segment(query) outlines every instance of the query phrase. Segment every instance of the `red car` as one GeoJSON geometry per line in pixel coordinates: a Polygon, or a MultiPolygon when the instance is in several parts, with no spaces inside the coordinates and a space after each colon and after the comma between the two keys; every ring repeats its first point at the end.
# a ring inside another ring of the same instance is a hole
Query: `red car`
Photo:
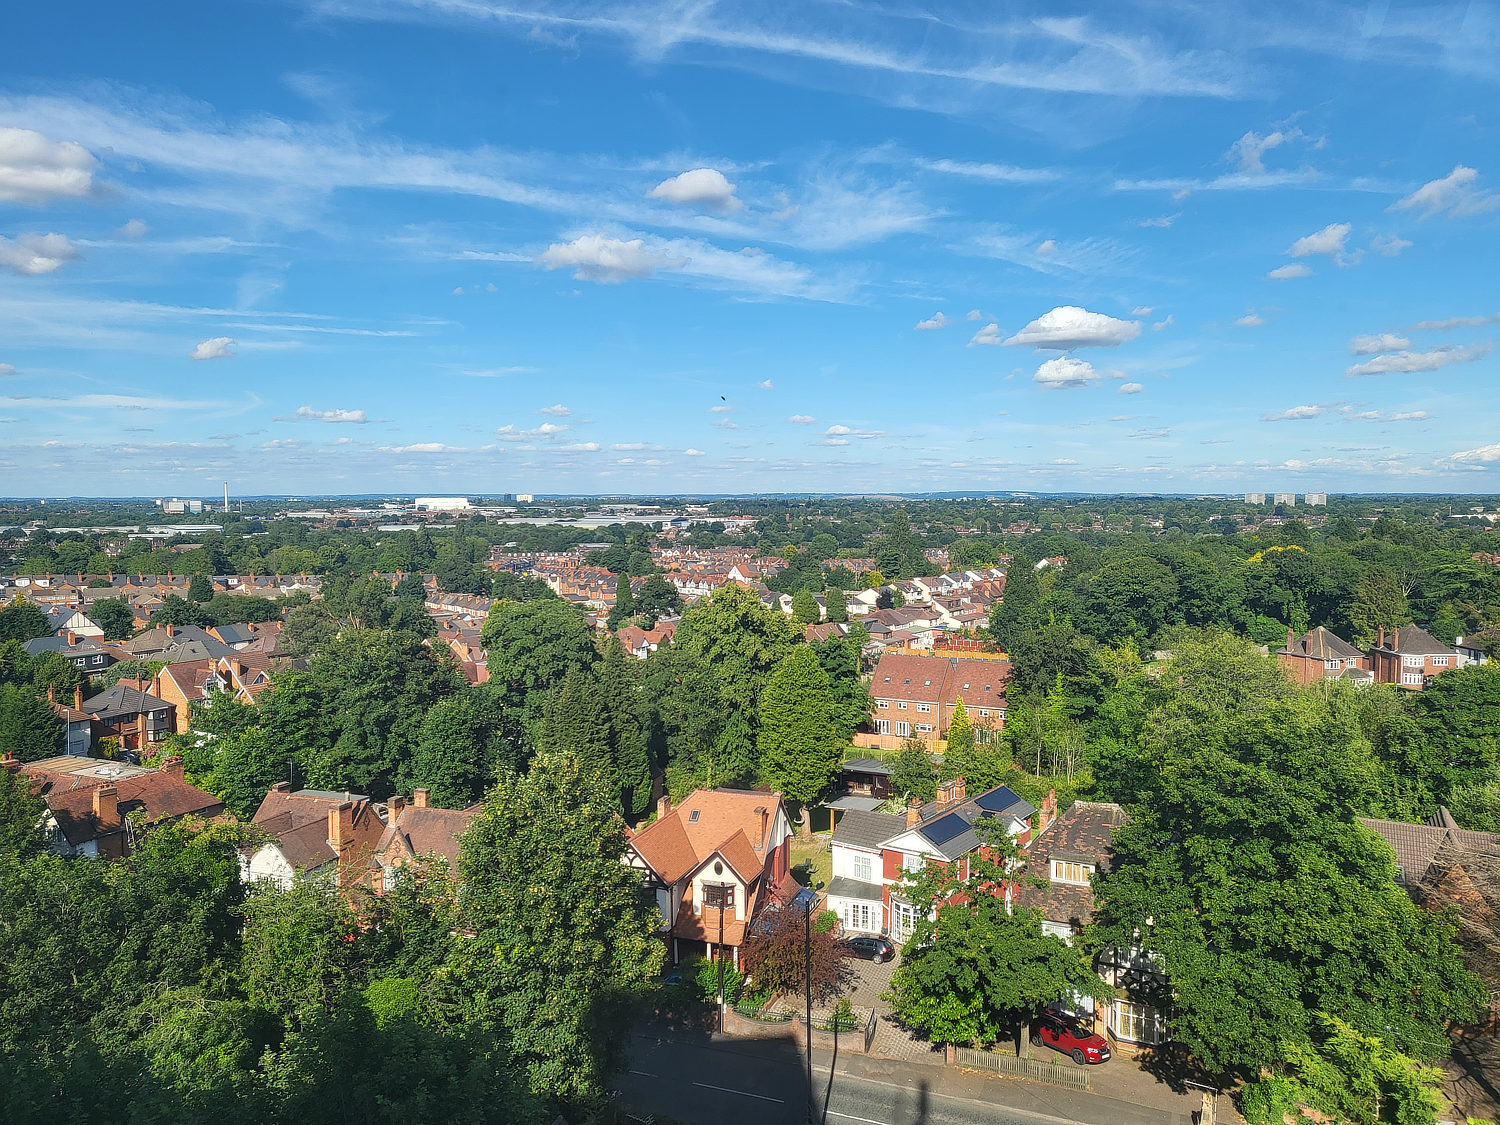
{"type": "Polygon", "coordinates": [[[1052,1011],[1046,1011],[1039,1018],[1031,1035],[1032,1046],[1047,1046],[1070,1055],[1078,1065],[1105,1062],[1112,1057],[1107,1041],[1101,1036],[1091,1031],[1079,1018],[1052,1011]]]}

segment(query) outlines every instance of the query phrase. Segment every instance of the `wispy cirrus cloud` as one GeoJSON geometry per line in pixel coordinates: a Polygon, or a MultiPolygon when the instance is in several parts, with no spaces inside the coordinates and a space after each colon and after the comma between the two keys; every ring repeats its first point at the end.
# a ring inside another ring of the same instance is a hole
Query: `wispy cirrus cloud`
{"type": "Polygon", "coordinates": [[[1356,377],[1398,373],[1432,372],[1454,364],[1473,362],[1488,356],[1494,348],[1490,343],[1468,346],[1445,345],[1423,351],[1404,350],[1376,356],[1369,360],[1352,365],[1345,370],[1345,376],[1356,377]]]}

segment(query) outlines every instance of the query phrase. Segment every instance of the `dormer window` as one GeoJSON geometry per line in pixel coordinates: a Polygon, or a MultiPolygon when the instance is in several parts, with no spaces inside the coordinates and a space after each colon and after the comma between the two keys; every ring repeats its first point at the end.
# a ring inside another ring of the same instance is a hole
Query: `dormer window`
{"type": "Polygon", "coordinates": [[[1058,860],[1052,860],[1051,865],[1051,881],[1055,882],[1082,885],[1087,885],[1096,868],[1093,864],[1058,860]]]}
{"type": "Polygon", "coordinates": [[[689,823],[697,823],[700,815],[700,810],[696,809],[690,811],[689,816],[689,823]]]}

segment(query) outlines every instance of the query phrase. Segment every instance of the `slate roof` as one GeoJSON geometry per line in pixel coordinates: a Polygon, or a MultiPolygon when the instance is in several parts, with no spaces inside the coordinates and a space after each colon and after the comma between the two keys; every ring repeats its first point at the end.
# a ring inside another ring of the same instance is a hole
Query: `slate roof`
{"type": "Polygon", "coordinates": [[[1364,654],[1354,646],[1323,627],[1317,626],[1278,651],[1284,654],[1320,660],[1336,660],[1344,661],[1363,658],[1364,654]]]}
{"type": "Polygon", "coordinates": [[[374,851],[377,857],[388,857],[393,849],[399,849],[414,857],[441,855],[449,864],[451,869],[456,869],[460,848],[460,838],[483,808],[482,804],[476,804],[462,810],[455,810],[407,805],[401,809],[394,824],[388,825],[374,851]]]}
{"type": "Polygon", "coordinates": [[[883,898],[883,886],[878,883],[868,883],[845,876],[834,876],[830,881],[827,888],[827,896],[879,901],[883,898]]]}
{"type": "Polygon", "coordinates": [[[81,710],[99,719],[138,715],[143,712],[170,709],[171,705],[145,691],[139,690],[122,681],[107,690],[84,700],[81,710]]]}
{"type": "Polygon", "coordinates": [[[835,826],[832,843],[875,851],[879,851],[883,843],[904,829],[906,820],[903,815],[850,810],[844,813],[835,826]]]}
{"type": "Polygon", "coordinates": [[[1428,824],[1415,824],[1370,818],[1359,818],[1360,823],[1373,831],[1389,844],[1401,869],[1402,881],[1409,888],[1414,888],[1424,880],[1434,868],[1435,859],[1446,844],[1474,854],[1500,856],[1500,834],[1460,829],[1446,808],[1441,808],[1428,824]]]}
{"type": "Polygon", "coordinates": [[[74,645],[69,645],[65,636],[51,635],[28,640],[22,644],[23,650],[30,656],[34,657],[45,652],[53,652],[65,655],[86,655],[103,653],[117,660],[121,654],[117,649],[102,643],[95,638],[78,637],[74,645]]]}
{"type": "Polygon", "coordinates": [[[192,786],[180,777],[160,770],[130,770],[127,776],[112,778],[45,768],[53,759],[22,768],[40,782],[40,794],[45,800],[63,836],[73,847],[122,830],[120,826],[102,827],[94,815],[93,796],[96,789],[114,786],[121,815],[144,808],[148,824],[187,815],[214,816],[224,811],[224,805],[218,797],[192,786]]]}
{"type": "Polygon", "coordinates": [[[353,838],[356,851],[372,852],[386,828],[365,795],[315,790],[292,791],[283,784],[268,791],[252,821],[274,838],[282,854],[295,870],[311,871],[335,860],[337,856],[329,840],[328,811],[347,801],[353,802],[353,838]]]}
{"type": "Polygon", "coordinates": [[[1456,651],[1453,647],[1443,644],[1425,630],[1415,625],[1401,627],[1392,634],[1387,634],[1387,642],[1383,650],[1396,652],[1405,655],[1456,655],[1456,651]]]}
{"type": "Polygon", "coordinates": [[[200,627],[191,625],[172,626],[172,636],[167,635],[167,625],[151,628],[122,644],[122,648],[138,657],[162,652],[188,641],[203,642],[208,649],[206,655],[228,655],[232,650],[200,627]]]}
{"type": "Polygon", "coordinates": [[[1017,905],[1041,908],[1046,920],[1078,928],[1092,920],[1093,886],[1049,881],[1052,859],[1092,864],[1101,874],[1110,870],[1113,853],[1110,842],[1113,830],[1129,818],[1119,804],[1078,801],[1032,841],[1025,853],[1026,874],[1048,879],[1046,886],[1039,887],[1023,882],[1016,896],[1017,905]]]}

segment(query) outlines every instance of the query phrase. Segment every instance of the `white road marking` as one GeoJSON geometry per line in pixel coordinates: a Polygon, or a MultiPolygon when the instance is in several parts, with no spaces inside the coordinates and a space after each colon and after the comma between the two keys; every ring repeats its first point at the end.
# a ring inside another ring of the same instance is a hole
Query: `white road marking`
{"type": "Polygon", "coordinates": [[[847,1119],[865,1123],[865,1125],[888,1125],[888,1123],[881,1122],[866,1118],[839,1112],[840,1111],[826,1110],[828,1115],[847,1119]]]}
{"type": "Polygon", "coordinates": [[[784,1104],[783,1100],[749,1092],[694,1081],[693,1085],[704,1088],[745,1096],[779,1104],[784,1104]]]}
{"type": "Polygon", "coordinates": [[[651,1073],[632,1069],[628,1072],[633,1075],[641,1076],[651,1078],[656,1078],[660,1076],[651,1073]]]}

